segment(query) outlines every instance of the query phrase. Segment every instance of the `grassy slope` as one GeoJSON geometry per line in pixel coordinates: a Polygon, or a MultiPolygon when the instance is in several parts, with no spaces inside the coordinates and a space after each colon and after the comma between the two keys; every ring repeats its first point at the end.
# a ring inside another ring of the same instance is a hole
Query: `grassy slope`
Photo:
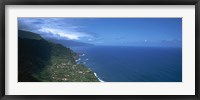
{"type": "Polygon", "coordinates": [[[95,77],[93,72],[89,69],[83,65],[79,64],[76,64],[75,59],[76,57],[77,59],[78,55],[68,48],[66,48],[61,45],[52,43],[45,40],[39,35],[30,32],[22,31],[18,31],[19,33],[18,41],[19,51],[19,64],[18,73],[19,71],[18,80],[21,82],[38,82],[36,81],[50,82],[95,82],[99,80],[95,77]]]}

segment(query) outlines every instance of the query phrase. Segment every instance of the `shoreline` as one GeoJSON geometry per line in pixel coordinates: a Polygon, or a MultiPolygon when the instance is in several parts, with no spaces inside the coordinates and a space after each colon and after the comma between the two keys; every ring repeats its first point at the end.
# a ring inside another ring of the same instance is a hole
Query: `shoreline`
{"type": "MultiPolygon", "coordinates": [[[[79,58],[76,60],[75,60],[77,64],[81,64],[80,63],[82,59],[80,57],[81,55],[82,57],[86,55],[85,53],[81,53],[83,54],[79,55],[79,58]]],[[[95,76],[99,81],[100,82],[106,82],[104,81],[98,77],[98,76],[93,70],[93,72],[95,76]]],[[[83,62],[83,63],[86,67],[85,62],[83,62]]],[[[87,58],[86,61],[88,60],[87,58]]],[[[91,70],[90,67],[89,69],[91,70]]],[[[87,68],[88,68],[88,67],[87,66],[87,68]]]]}
{"type": "Polygon", "coordinates": [[[98,77],[96,73],[94,71],[94,74],[100,82],[106,82],[104,81],[98,77]]]}

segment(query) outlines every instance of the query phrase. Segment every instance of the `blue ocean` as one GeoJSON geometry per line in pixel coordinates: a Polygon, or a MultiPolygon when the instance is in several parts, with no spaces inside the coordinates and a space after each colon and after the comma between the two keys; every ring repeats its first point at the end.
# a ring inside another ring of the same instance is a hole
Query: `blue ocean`
{"type": "Polygon", "coordinates": [[[76,47],[70,48],[80,55],[80,59],[76,61],[85,65],[95,72],[100,81],[109,82],[182,82],[182,48],[168,47],[144,47],[124,46],[90,46],[86,47],[76,47]]]}

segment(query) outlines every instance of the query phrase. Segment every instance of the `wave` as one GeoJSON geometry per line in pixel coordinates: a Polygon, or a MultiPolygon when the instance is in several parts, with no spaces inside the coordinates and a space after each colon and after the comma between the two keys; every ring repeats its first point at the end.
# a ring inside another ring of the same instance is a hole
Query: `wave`
{"type": "Polygon", "coordinates": [[[100,82],[106,82],[104,81],[98,77],[96,73],[94,71],[94,74],[100,82]]]}
{"type": "Polygon", "coordinates": [[[78,60],[74,60],[77,62],[81,60],[80,57],[78,60]]]}
{"type": "Polygon", "coordinates": [[[84,52],[82,55],[79,56],[85,56],[84,52]]]}

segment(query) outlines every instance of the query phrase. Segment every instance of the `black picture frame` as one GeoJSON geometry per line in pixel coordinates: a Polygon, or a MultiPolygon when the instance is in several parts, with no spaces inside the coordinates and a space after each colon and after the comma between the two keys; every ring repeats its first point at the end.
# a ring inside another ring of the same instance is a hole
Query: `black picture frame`
{"type": "Polygon", "coordinates": [[[200,45],[199,47],[200,37],[200,0],[28,0],[30,1],[24,0],[1,0],[0,4],[1,8],[0,14],[1,16],[0,23],[0,33],[1,31],[0,38],[0,58],[1,56],[0,65],[0,96],[1,100],[31,100],[35,99],[40,100],[44,100],[48,99],[53,100],[80,100],[78,99],[85,100],[89,100],[87,99],[94,100],[92,99],[101,100],[110,100],[114,99],[119,100],[148,100],[179,100],[200,100],[200,91],[199,87],[200,83],[200,73],[199,62],[200,53],[199,55],[200,45]],[[195,95],[116,95],[118,96],[110,95],[80,95],[5,95],[5,52],[5,38],[5,7],[7,5],[195,5],[195,95]]]}

